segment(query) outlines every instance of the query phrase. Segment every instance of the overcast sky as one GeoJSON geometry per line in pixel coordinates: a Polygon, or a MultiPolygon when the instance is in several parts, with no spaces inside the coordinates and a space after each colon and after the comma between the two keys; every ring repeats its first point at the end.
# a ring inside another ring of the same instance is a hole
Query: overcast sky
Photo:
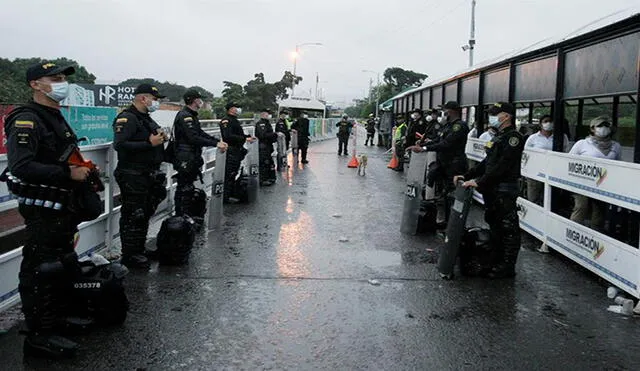
{"type": "MultiPolygon", "coordinates": [[[[146,77],[188,85],[200,85],[219,95],[223,79],[243,84],[262,71],[269,82],[279,79],[284,70],[292,70],[291,52],[297,44],[318,42],[324,45],[303,47],[296,72],[305,80],[296,90],[296,95],[315,90],[316,72],[328,99],[343,106],[365,94],[371,74],[363,73],[363,69],[383,72],[386,67],[396,66],[428,74],[433,78],[443,77],[467,67],[469,55],[460,49],[469,39],[471,0],[105,0],[0,0],[0,56],[7,58],[39,56],[45,58],[66,57],[74,59],[98,76],[99,81],[119,81],[132,77],[146,77]]],[[[562,36],[608,14],[635,6],[639,0],[476,0],[476,63],[531,44],[544,38],[562,36]]]]}

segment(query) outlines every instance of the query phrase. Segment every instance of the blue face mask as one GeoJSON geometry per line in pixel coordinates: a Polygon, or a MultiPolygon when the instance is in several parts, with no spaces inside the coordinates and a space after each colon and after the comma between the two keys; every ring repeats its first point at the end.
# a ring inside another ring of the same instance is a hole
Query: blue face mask
{"type": "Polygon", "coordinates": [[[499,120],[498,116],[489,116],[489,126],[495,128],[496,128],[500,127],[501,123],[499,120]]]}
{"type": "Polygon", "coordinates": [[[69,96],[69,83],[65,81],[66,82],[54,83],[50,84],[51,88],[51,92],[47,92],[45,93],[48,97],[57,102],[60,102],[69,96]]]}

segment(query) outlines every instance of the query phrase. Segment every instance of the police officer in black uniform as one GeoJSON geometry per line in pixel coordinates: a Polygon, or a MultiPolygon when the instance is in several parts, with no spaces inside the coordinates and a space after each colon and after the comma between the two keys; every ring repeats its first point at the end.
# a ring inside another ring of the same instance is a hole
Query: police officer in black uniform
{"type": "MultiPolygon", "coordinates": [[[[445,126],[441,128],[439,139],[429,141],[423,146],[415,146],[411,148],[414,152],[431,151],[437,152],[437,163],[435,168],[431,169],[435,174],[428,174],[428,183],[432,184],[437,176],[436,172],[442,175],[447,180],[452,179],[455,175],[464,173],[467,169],[467,163],[465,151],[468,128],[467,124],[461,120],[461,108],[456,101],[449,101],[442,107],[444,112],[444,118],[442,122],[445,126]]],[[[446,185],[444,191],[445,202],[440,204],[444,206],[445,221],[440,221],[440,228],[445,226],[449,215],[451,199],[447,195],[456,188],[450,181],[445,181],[446,185]]]]}
{"type": "Polygon", "coordinates": [[[309,136],[310,138],[309,120],[307,114],[303,112],[299,118],[293,123],[291,129],[296,131],[296,133],[298,140],[298,147],[301,153],[301,164],[308,164],[307,156],[308,148],[310,141],[309,136]]]}
{"type": "Polygon", "coordinates": [[[374,138],[376,130],[376,126],[377,124],[379,129],[379,124],[376,123],[379,122],[375,119],[373,114],[370,114],[368,119],[366,122],[365,128],[367,132],[367,136],[364,145],[367,146],[369,142],[371,146],[373,146],[374,138]]]}
{"type": "Polygon", "coordinates": [[[352,122],[348,120],[348,115],[344,114],[342,120],[335,124],[338,129],[337,135],[339,142],[338,156],[344,153],[344,155],[348,156],[348,146],[349,138],[353,124],[352,122]]]}
{"type": "Polygon", "coordinates": [[[286,121],[288,114],[288,112],[283,110],[279,113],[279,117],[275,126],[275,131],[276,133],[280,132],[284,134],[285,136],[286,145],[286,149],[288,150],[290,142],[291,136],[291,134],[288,126],[286,121]]]}
{"type": "Polygon", "coordinates": [[[485,207],[485,219],[491,230],[491,244],[494,250],[493,268],[487,275],[491,278],[503,278],[515,276],[515,266],[520,248],[521,240],[516,202],[519,191],[520,167],[524,144],[523,136],[516,129],[514,124],[515,116],[515,106],[505,102],[498,102],[488,109],[490,127],[498,128],[498,134],[485,145],[486,153],[485,159],[462,176],[457,176],[453,179],[455,184],[458,180],[466,180],[462,186],[476,188],[483,196],[485,207]]]}
{"type": "Polygon", "coordinates": [[[421,109],[415,108],[411,113],[411,121],[408,128],[406,138],[406,143],[407,149],[413,146],[418,142],[422,140],[427,129],[427,123],[424,117],[421,109]]]}
{"type": "Polygon", "coordinates": [[[174,200],[176,215],[188,214],[195,188],[193,184],[199,176],[202,181],[201,167],[204,163],[202,156],[202,148],[216,146],[224,152],[227,147],[225,143],[206,133],[202,129],[198,117],[198,111],[204,104],[200,93],[196,89],[186,91],[183,97],[185,105],[176,115],[173,128],[174,133],[174,152],[172,161],[174,169],[178,173],[173,177],[177,177],[177,187],[174,200]]]}
{"type": "Polygon", "coordinates": [[[23,257],[19,274],[19,289],[25,321],[28,330],[24,345],[25,357],[30,355],[56,358],[74,356],[78,345],[70,340],[57,335],[60,331],[61,306],[66,299],[60,297],[59,286],[67,280],[66,276],[47,276],[43,263],[62,261],[78,262],[74,250],[74,239],[80,219],[69,207],[71,192],[85,182],[89,173],[89,168],[69,166],[65,154],[66,149],[77,144],[77,138],[59,110],[59,102],[68,96],[69,86],[65,77],[75,72],[73,67],[58,66],[52,63],[42,62],[27,69],[26,80],[33,92],[33,100],[22,107],[16,108],[6,119],[8,169],[3,174],[2,181],[13,180],[10,191],[18,196],[19,204],[18,209],[25,222],[26,236],[22,252],[23,257]]]}
{"type": "Polygon", "coordinates": [[[166,174],[160,171],[160,166],[164,159],[164,144],[168,137],[151,117],[149,113],[159,109],[159,99],[165,98],[156,87],[149,84],[141,84],[135,89],[133,103],[118,115],[113,123],[114,137],[114,148],[118,154],[118,161],[114,176],[120,188],[122,204],[120,223],[120,235],[122,246],[122,263],[130,268],[149,269],[149,262],[144,253],[150,217],[155,213],[157,207],[166,196],[166,174]]]}
{"type": "Polygon", "coordinates": [[[276,177],[275,164],[272,157],[273,149],[273,145],[277,140],[277,135],[274,131],[270,121],[273,112],[265,107],[260,113],[260,120],[255,125],[255,135],[259,141],[260,182],[261,186],[268,186],[273,185],[276,181],[276,177]]]}
{"type": "Polygon", "coordinates": [[[237,117],[242,111],[239,104],[231,102],[225,106],[227,113],[220,123],[221,134],[222,138],[228,145],[225,169],[225,181],[224,202],[229,202],[235,183],[235,179],[239,171],[241,163],[248,151],[243,147],[245,142],[253,142],[254,138],[244,133],[240,122],[237,117]]]}

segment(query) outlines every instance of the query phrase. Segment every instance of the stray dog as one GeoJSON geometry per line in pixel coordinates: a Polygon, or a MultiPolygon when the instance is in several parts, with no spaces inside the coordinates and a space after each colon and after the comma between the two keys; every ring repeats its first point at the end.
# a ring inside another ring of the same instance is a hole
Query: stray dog
{"type": "Polygon", "coordinates": [[[358,175],[364,176],[366,175],[366,171],[367,163],[368,158],[366,154],[362,154],[357,156],[358,162],[359,163],[358,168],[358,175]]]}

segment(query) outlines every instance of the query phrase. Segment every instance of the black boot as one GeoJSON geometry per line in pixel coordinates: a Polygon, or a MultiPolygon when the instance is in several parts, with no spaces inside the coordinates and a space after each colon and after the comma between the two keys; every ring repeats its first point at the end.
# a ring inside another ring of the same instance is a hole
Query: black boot
{"type": "Polygon", "coordinates": [[[150,268],[150,263],[148,258],[143,254],[133,254],[131,255],[126,255],[122,257],[121,263],[130,269],[134,269],[147,270],[150,268]]]}
{"type": "Polygon", "coordinates": [[[78,344],[64,337],[50,334],[45,334],[31,333],[25,338],[23,348],[24,357],[49,358],[57,359],[64,358],[71,358],[75,356],[78,346],[78,344]]]}
{"type": "Polygon", "coordinates": [[[520,248],[519,246],[516,248],[510,248],[505,251],[502,260],[494,267],[491,270],[487,275],[487,277],[493,279],[512,278],[516,275],[515,271],[515,267],[520,248]]]}

